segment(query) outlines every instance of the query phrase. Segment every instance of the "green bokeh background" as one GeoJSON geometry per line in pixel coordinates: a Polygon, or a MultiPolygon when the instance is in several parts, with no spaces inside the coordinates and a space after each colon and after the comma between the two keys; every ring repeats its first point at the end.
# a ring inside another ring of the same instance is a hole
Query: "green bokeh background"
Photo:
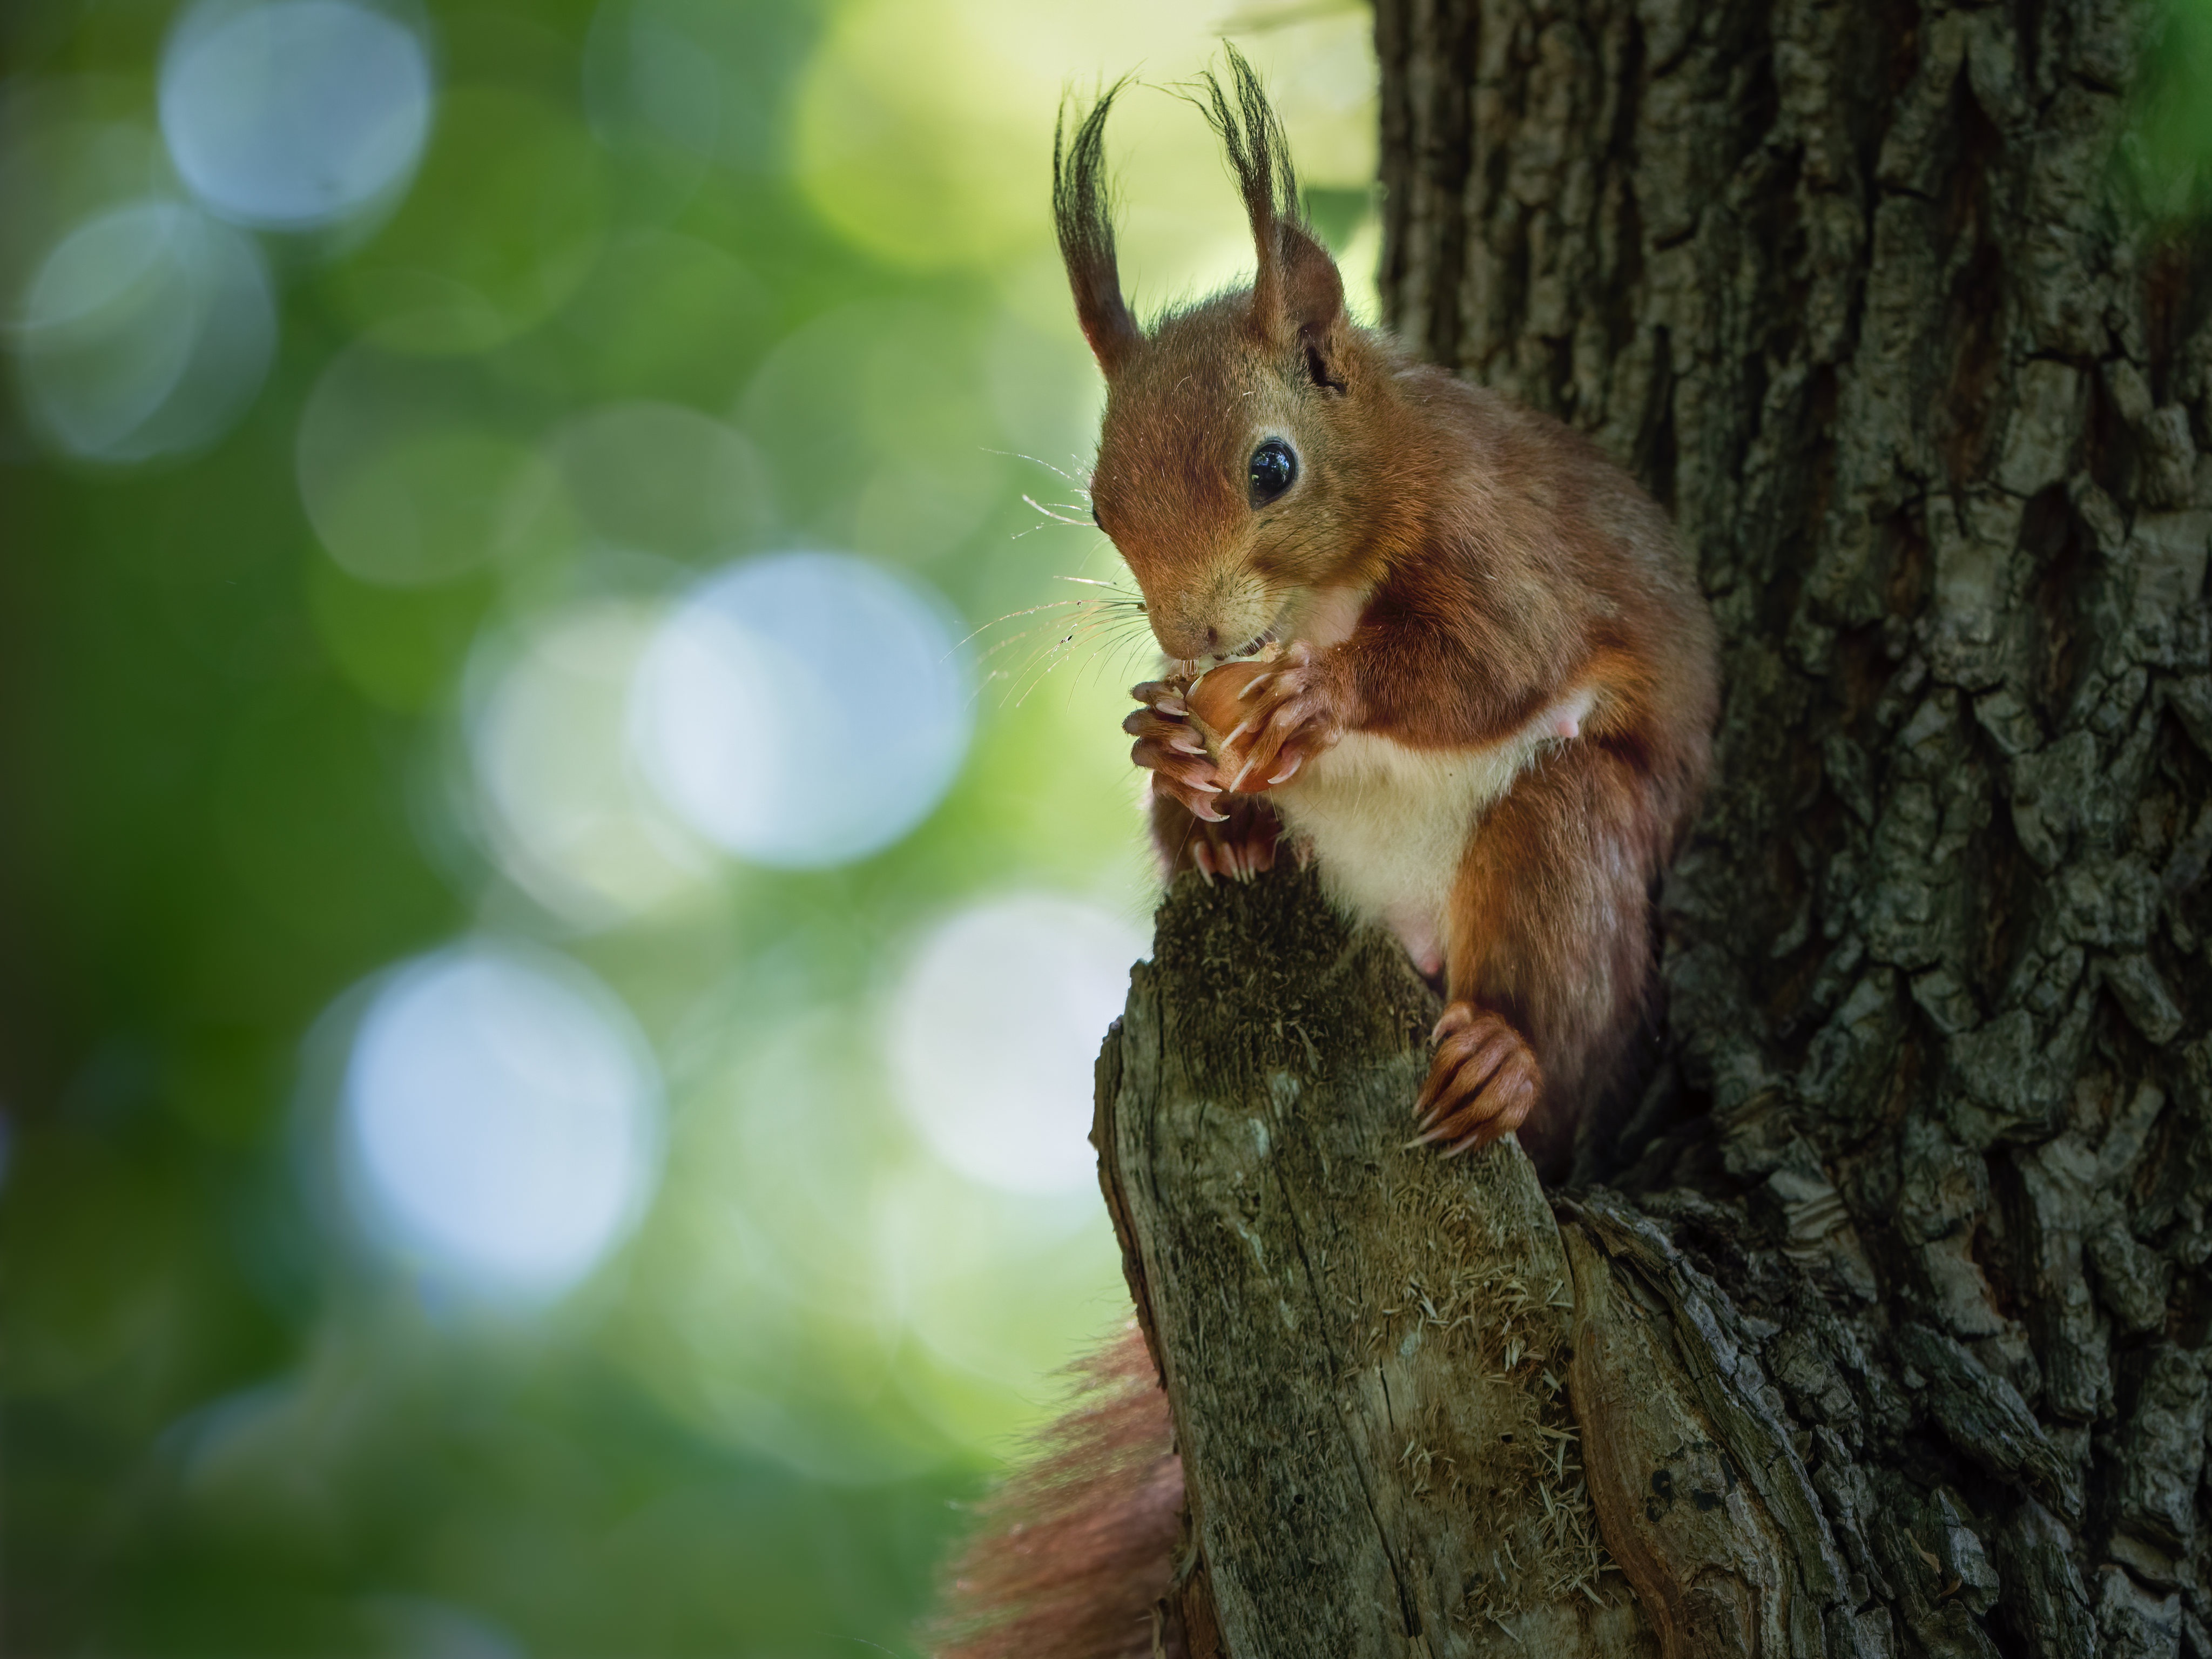
{"type": "MultiPolygon", "coordinates": [[[[905,1653],[960,1510],[1054,1399],[1053,1370],[1126,1316],[1110,1237],[1094,1197],[995,1192],[940,1163],[899,1108],[882,1032],[920,940],[965,907],[1019,893],[1079,900],[1140,938],[1153,896],[1118,725],[1135,644],[1085,635],[1060,577],[1120,578],[1079,503],[1098,387],[1071,319],[1045,215],[1052,117],[1064,86],[1143,71],[1118,118],[1126,274],[1141,308],[1233,277],[1249,252],[1209,136],[1171,88],[1230,34],[1256,58],[1284,111],[1319,222],[1371,311],[1374,68],[1357,3],[1066,5],[1032,0],[389,0],[429,46],[439,92],[428,148],[401,191],[335,228],[255,238],[278,306],[273,365],[243,411],[195,450],[123,466],[64,453],[30,416],[20,371],[0,404],[0,1636],[10,1654],[423,1656],[905,1653]],[[372,975],[471,935],[557,952],[596,974],[636,1018],[666,1080],[668,1158],[641,1226],[568,1296],[534,1310],[467,1305],[366,1249],[326,1176],[334,1075],[372,975]],[[932,589],[977,634],[976,738],[947,796],[910,835],[858,862],[798,875],[747,866],[683,835],[641,790],[623,749],[626,677],[673,593],[732,558],[795,546],[854,551],[932,589]]],[[[185,200],[155,122],[158,67],[180,10],[164,0],[10,0],[0,20],[0,310],[15,371],[20,295],[70,228],[125,199],[185,200]]],[[[2185,0],[2166,11],[2115,184],[2150,219],[2203,222],[2212,9],[2185,0]]]]}
{"type": "MultiPolygon", "coordinates": [[[[896,1107],[880,1032],[915,942],[966,904],[1022,892],[1077,898],[1141,935],[1152,895],[1118,721],[1137,657],[1076,642],[1062,576],[1119,577],[1103,538],[1024,501],[1073,504],[1098,392],[1067,310],[1045,219],[1051,118],[1063,86],[1133,69],[1173,82],[1231,33],[1275,83],[1323,222],[1359,287],[1373,264],[1371,61],[1357,6],[1066,8],[964,0],[453,0],[392,9],[430,42],[439,98],[428,149],[402,193],[334,228],[255,237],[277,301],[277,350],[252,402],[207,446],[128,466],[63,453],[11,390],[0,421],[1,971],[0,1432],[4,1432],[4,1646],[14,1654],[902,1654],[965,1500],[1054,1399],[1053,1370],[1126,1316],[1111,1241],[1094,1198],[996,1194],[939,1163],[896,1107]],[[611,987],[651,1042],[667,1085],[669,1158],[642,1224],[588,1279],[550,1307],[505,1311],[459,1304],[366,1250],[322,1172],[352,990],[391,965],[475,934],[562,952],[611,987]],[[670,831],[622,760],[623,678],[672,593],[730,558],[793,546],[852,550],[930,586],[977,635],[976,738],[949,794],[910,836],[857,863],[800,874],[751,867],[670,831]],[[488,805],[483,731],[505,687],[531,685],[543,742],[517,762],[539,804],[591,820],[582,853],[488,805]],[[624,55],[635,13],[683,45],[658,82],[624,55]]],[[[69,227],[129,197],[190,199],[163,156],[155,88],[175,6],[16,0],[0,20],[0,283],[15,296],[69,227]]],[[[1127,268],[1142,305],[1227,278],[1247,258],[1233,203],[1196,113],[1145,91],[1116,135],[1127,164],[1127,268]]]]}

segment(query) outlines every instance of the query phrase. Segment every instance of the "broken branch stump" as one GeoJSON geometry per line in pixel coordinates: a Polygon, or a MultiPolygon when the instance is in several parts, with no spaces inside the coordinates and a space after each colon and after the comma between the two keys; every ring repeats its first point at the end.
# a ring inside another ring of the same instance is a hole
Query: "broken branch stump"
{"type": "Polygon", "coordinates": [[[1526,1157],[1511,1143],[1456,1160],[1405,1146],[1437,1003],[1391,938],[1345,928],[1308,878],[1281,874],[1255,884],[1181,883],[1161,910],[1153,961],[1137,968],[1127,1011],[1101,1056],[1098,1128],[1103,1179],[1141,1316],[1164,1370],[1186,1474],[1195,1556],[1184,1616],[1237,1659],[1528,1654],[1623,1656],[1656,1651],[1643,1613],[1601,1546],[1566,1399],[1571,1283],[1557,1225],[1526,1157]]]}

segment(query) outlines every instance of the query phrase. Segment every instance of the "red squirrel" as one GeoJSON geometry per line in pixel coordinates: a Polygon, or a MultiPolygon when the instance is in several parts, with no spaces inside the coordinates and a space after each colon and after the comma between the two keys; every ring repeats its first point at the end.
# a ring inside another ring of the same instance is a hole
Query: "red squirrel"
{"type": "MultiPolygon", "coordinates": [[[[1269,867],[1285,834],[1342,912],[1393,929],[1446,997],[1430,1073],[1414,1106],[1417,1139],[1458,1154],[1514,1131],[1547,1179],[1565,1171],[1578,1121],[1620,1086],[1652,979],[1651,890],[1687,826],[1706,773],[1717,696],[1714,625],[1664,512],[1581,433],[1428,364],[1347,315],[1340,272],[1304,221],[1280,128],[1253,72],[1232,47],[1229,88],[1207,76],[1201,106],[1224,143],[1257,244],[1255,281],[1139,327],[1120,289],[1103,154],[1110,90],[1055,149],[1054,210],[1079,321],[1109,388],[1091,495],[1094,516],[1133,573],[1165,664],[1125,725],[1151,785],[1152,832],[1167,872],[1246,877],[1269,867]]],[[[1036,1476],[994,1500],[1006,1535],[973,1547],[954,1576],[960,1656],[1151,1654],[1150,1606],[1167,1586],[1177,1480],[1164,1406],[1138,1336],[1092,1367],[1097,1391],[1036,1476]],[[1152,1531],[1146,1546],[1111,1532],[1113,1516],[1152,1531]]]]}
{"type": "Polygon", "coordinates": [[[1717,698],[1714,629],[1665,514],[1588,439],[1559,422],[1424,363],[1348,317],[1338,267],[1304,222],[1280,130],[1249,66],[1231,54],[1234,96],[1209,79],[1207,107],[1241,188],[1258,251],[1255,283],[1139,328],[1120,290],[1103,176],[1103,97],[1056,158],[1055,217],[1079,319],[1109,388],[1090,495],[1095,517],[1135,575],[1160,649],[1183,673],[1135,688],[1133,759],[1151,773],[1155,838],[1170,868],[1241,873],[1267,866],[1285,829],[1342,910],[1394,929],[1447,998],[1432,1069],[1417,1106],[1420,1137],[1459,1152],[1515,1130],[1542,1170],[1562,1170],[1579,1114],[1615,1083],[1644,1012],[1650,970],[1650,889],[1686,826],[1706,771],[1717,698]],[[1193,727],[1193,704],[1225,680],[1237,714],[1216,756],[1193,727]]]}

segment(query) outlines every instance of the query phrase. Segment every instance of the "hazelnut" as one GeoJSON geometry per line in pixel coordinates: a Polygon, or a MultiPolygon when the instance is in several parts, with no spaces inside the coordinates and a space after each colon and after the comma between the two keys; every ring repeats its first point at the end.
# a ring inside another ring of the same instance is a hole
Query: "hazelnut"
{"type": "Polygon", "coordinates": [[[1273,672],[1273,665],[1261,660],[1237,660],[1218,665],[1202,675],[1184,694],[1193,726],[1206,745],[1209,754],[1218,757],[1220,741],[1252,711],[1245,695],[1255,683],[1273,672]]]}

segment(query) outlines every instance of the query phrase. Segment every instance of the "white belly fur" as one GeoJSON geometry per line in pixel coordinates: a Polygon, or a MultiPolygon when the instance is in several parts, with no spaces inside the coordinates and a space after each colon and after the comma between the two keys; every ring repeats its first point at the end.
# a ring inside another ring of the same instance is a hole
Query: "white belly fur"
{"type": "Polygon", "coordinates": [[[1419,750],[1368,732],[1348,732],[1335,746],[1310,759],[1293,779],[1269,793],[1290,831],[1310,842],[1326,893],[1339,908],[1356,919],[1380,922],[1397,933],[1424,974],[1440,972],[1449,945],[1447,899],[1479,820],[1541,751],[1572,737],[1588,699],[1571,710],[1551,709],[1502,744],[1479,750],[1419,750]]]}

